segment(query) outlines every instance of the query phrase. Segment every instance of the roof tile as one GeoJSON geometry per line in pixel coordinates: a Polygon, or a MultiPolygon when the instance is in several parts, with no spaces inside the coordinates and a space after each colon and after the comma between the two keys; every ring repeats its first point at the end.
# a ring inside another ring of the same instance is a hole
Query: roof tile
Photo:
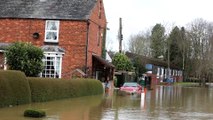
{"type": "Polygon", "coordinates": [[[90,14],[90,12],[93,8],[94,7],[97,0],[0,0],[0,18],[27,18],[46,19],[62,19],[81,20],[87,20],[90,14]]]}

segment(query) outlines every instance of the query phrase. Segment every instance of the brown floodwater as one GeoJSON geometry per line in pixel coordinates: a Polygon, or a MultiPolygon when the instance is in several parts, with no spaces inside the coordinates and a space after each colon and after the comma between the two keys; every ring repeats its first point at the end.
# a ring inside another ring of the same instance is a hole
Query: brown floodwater
{"type": "Polygon", "coordinates": [[[213,119],[213,88],[208,88],[172,86],[157,86],[152,90],[148,90],[140,95],[125,95],[121,94],[116,90],[110,92],[104,95],[83,97],[61,100],[54,101],[42,103],[35,103],[31,104],[5,108],[0,108],[0,120],[148,120],[184,120],[206,120],[213,119]],[[29,118],[23,117],[24,110],[28,108],[41,109],[46,111],[47,116],[44,118],[29,118]]]}

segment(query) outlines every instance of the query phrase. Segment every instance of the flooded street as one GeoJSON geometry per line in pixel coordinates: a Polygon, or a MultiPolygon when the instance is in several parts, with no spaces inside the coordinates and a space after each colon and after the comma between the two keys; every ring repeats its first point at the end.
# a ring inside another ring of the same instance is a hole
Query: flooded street
{"type": "Polygon", "coordinates": [[[152,120],[183,120],[181,119],[190,120],[204,120],[213,119],[213,89],[211,88],[188,87],[174,86],[158,86],[152,90],[148,90],[140,95],[120,95],[117,91],[111,92],[109,94],[97,96],[76,98],[49,102],[43,103],[35,103],[28,105],[22,105],[10,108],[0,108],[0,120],[36,120],[31,118],[27,118],[23,117],[24,110],[28,108],[32,108],[41,109],[46,111],[47,117],[43,118],[35,119],[37,120],[147,120],[145,119],[152,120]]]}

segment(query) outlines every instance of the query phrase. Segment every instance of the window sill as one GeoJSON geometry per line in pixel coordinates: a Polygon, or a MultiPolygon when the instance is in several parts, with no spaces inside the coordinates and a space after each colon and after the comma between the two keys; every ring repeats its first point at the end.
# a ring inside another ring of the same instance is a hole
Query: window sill
{"type": "Polygon", "coordinates": [[[45,43],[58,43],[58,41],[52,40],[44,40],[45,43]]]}

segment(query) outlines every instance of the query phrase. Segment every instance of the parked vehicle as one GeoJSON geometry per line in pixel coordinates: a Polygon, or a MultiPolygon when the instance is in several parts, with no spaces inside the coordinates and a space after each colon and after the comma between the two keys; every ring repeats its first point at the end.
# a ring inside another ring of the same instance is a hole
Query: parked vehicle
{"type": "Polygon", "coordinates": [[[120,86],[120,91],[122,91],[126,92],[130,94],[140,94],[142,91],[142,86],[135,82],[125,82],[121,88],[120,86]]]}

